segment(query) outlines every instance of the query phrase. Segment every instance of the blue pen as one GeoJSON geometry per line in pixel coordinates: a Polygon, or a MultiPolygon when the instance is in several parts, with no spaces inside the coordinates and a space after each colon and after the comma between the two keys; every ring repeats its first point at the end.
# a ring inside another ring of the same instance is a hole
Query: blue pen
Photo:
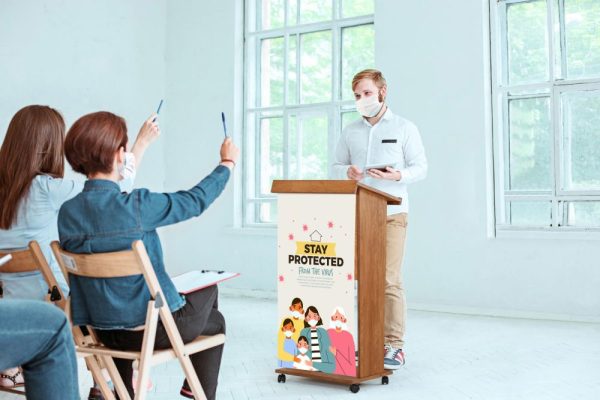
{"type": "Polygon", "coordinates": [[[228,137],[227,132],[225,119],[225,115],[224,112],[221,113],[222,117],[222,121],[223,127],[225,138],[227,138],[228,137]]]}
{"type": "Polygon", "coordinates": [[[154,118],[152,122],[155,122],[158,117],[158,113],[159,114],[163,103],[163,99],[161,99],[158,107],[156,112],[157,116],[154,118]]]}

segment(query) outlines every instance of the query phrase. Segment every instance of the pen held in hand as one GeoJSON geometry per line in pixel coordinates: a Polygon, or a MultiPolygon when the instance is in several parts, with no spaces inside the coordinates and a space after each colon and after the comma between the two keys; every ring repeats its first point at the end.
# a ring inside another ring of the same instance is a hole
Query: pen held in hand
{"type": "Polygon", "coordinates": [[[162,99],[161,99],[158,107],[156,113],[157,114],[155,118],[151,121],[154,122],[155,122],[158,117],[158,113],[159,114],[164,100],[162,99]]]}
{"type": "Polygon", "coordinates": [[[221,113],[222,119],[222,121],[224,133],[225,138],[227,138],[228,137],[227,132],[226,124],[225,120],[225,116],[224,112],[221,113]]]}

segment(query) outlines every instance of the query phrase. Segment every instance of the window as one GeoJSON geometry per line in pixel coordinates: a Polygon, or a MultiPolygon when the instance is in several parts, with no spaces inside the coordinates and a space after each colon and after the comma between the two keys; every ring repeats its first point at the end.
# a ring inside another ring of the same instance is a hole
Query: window
{"type": "Polygon", "coordinates": [[[246,0],[245,51],[245,88],[244,183],[244,225],[273,224],[276,220],[276,198],[269,192],[273,179],[327,179],[341,129],[350,121],[357,118],[352,91],[350,86],[353,75],[360,70],[374,67],[374,0],[246,0]]]}
{"type": "Polygon", "coordinates": [[[600,0],[491,0],[494,133],[496,230],[600,230],[600,0]]]}

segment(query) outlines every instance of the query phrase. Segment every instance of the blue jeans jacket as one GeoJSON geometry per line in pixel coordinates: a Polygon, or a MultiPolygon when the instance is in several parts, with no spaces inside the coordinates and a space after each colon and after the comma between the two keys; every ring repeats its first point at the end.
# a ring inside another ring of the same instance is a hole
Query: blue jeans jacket
{"type": "MultiPolygon", "coordinates": [[[[61,246],[65,251],[88,254],[129,250],[133,241],[142,239],[171,311],[176,311],[185,305],[185,299],[177,291],[165,269],[160,239],[156,231],[158,227],[169,225],[200,215],[222,192],[230,176],[229,168],[219,165],[214,171],[190,190],[173,193],[153,193],[145,189],[137,189],[129,193],[122,193],[117,183],[106,180],[87,180],[83,192],[68,201],[61,207],[58,218],[58,227],[61,246]]],[[[98,279],[70,276],[72,320],[75,325],[90,325],[100,329],[125,329],[137,327],[145,323],[147,305],[150,295],[142,275],[119,278],[98,279]]]]}

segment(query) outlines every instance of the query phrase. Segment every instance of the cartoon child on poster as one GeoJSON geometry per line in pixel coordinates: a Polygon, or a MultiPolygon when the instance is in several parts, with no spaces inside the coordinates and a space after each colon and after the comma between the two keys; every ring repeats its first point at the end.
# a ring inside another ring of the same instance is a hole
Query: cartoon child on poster
{"type": "Polygon", "coordinates": [[[291,315],[284,318],[280,327],[278,334],[278,368],[292,368],[296,351],[296,342],[300,332],[304,326],[303,312],[304,312],[302,299],[294,297],[289,308],[291,315]]]}
{"type": "Polygon", "coordinates": [[[335,374],[350,376],[356,376],[355,346],[353,337],[347,328],[347,320],[345,312],[343,308],[338,306],[333,311],[330,321],[331,328],[327,331],[331,342],[330,350],[335,358],[335,374]]]}
{"type": "Polygon", "coordinates": [[[309,348],[307,354],[310,359],[309,365],[322,372],[327,373],[332,373],[335,369],[335,356],[330,352],[331,343],[327,332],[322,326],[322,320],[316,307],[309,306],[305,314],[305,328],[300,332],[300,336],[305,336],[309,341],[309,348]]]}
{"type": "Polygon", "coordinates": [[[297,351],[298,353],[294,359],[293,366],[294,368],[299,369],[305,370],[316,371],[316,369],[312,365],[312,361],[307,354],[309,348],[308,339],[304,336],[300,336],[298,340],[297,347],[297,351]]]}

